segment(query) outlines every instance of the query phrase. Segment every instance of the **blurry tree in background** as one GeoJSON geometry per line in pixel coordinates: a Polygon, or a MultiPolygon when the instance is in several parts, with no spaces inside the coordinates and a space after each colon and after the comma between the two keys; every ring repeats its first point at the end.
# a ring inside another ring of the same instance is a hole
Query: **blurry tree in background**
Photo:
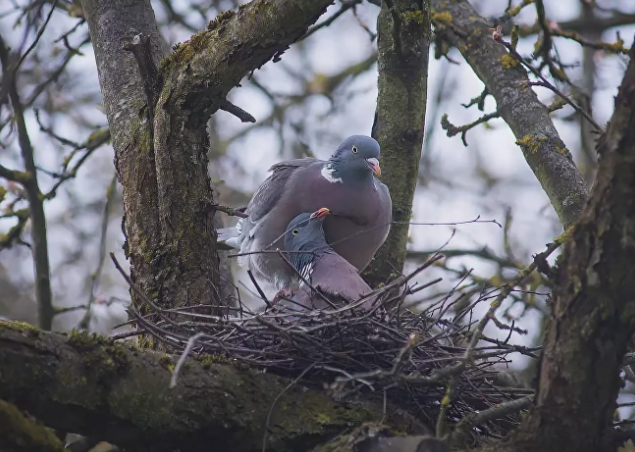
{"type": "MultiPolygon", "coordinates": [[[[228,67],[214,65],[231,39],[260,44],[258,31],[270,29],[265,19],[243,35],[237,32],[201,57],[188,55],[191,45],[198,52],[211,44],[200,30],[227,32],[228,11],[247,3],[235,0],[118,0],[112,2],[68,0],[10,0],[0,6],[0,296],[0,316],[56,330],[81,329],[105,333],[128,320],[125,309],[132,296],[107,257],[109,252],[131,259],[136,284],[156,301],[170,307],[198,298],[216,306],[236,294],[251,307],[261,303],[248,279],[234,267],[234,286],[227,283],[232,260],[225,254],[217,261],[211,226],[234,222],[209,205],[244,206],[273,162],[312,155],[324,159],[347,134],[373,134],[382,144],[382,168],[395,200],[395,221],[391,235],[366,275],[374,286],[401,272],[410,270],[443,246],[444,259],[425,275],[444,277],[443,283],[407,299],[410,306],[424,305],[454,287],[475,295],[491,287],[510,287],[497,318],[485,331],[490,337],[510,337],[529,346],[541,342],[554,282],[538,271],[521,280],[517,276],[533,255],[558,236],[568,238],[587,201],[597,171],[596,142],[614,112],[613,98],[624,76],[635,25],[635,5],[627,0],[430,1],[431,34],[424,19],[409,11],[409,1],[337,0],[318,21],[320,7],[297,7],[302,20],[281,18],[273,65],[268,54],[230,54],[228,67]],[[162,77],[160,93],[143,72],[142,61],[156,63],[162,77]],[[182,180],[192,159],[209,170],[182,180]],[[128,7],[129,16],[99,20],[109,8],[116,12],[128,7]],[[151,37],[147,46],[133,40],[132,31],[151,37]],[[395,17],[406,14],[402,29],[393,35],[395,17]],[[196,96],[210,96],[195,107],[185,106],[196,96]],[[165,270],[177,265],[186,277],[165,270]],[[427,45],[432,52],[427,73],[427,45]]],[[[525,385],[536,368],[520,358],[511,367],[526,371],[525,385]]],[[[477,318],[489,309],[478,305],[474,311],[477,318]]],[[[469,296],[457,310],[472,308],[469,296]]]]}

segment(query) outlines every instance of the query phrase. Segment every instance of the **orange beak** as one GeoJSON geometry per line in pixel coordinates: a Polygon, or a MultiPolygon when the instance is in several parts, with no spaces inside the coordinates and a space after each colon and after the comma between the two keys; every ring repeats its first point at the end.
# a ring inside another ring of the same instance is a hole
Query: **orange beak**
{"type": "Polygon", "coordinates": [[[377,177],[381,176],[381,170],[378,159],[374,158],[370,158],[365,160],[373,172],[377,177]]]}
{"type": "Polygon", "coordinates": [[[322,208],[321,208],[312,214],[311,213],[310,219],[313,219],[322,218],[329,214],[330,212],[330,210],[328,208],[324,207],[322,208]]]}

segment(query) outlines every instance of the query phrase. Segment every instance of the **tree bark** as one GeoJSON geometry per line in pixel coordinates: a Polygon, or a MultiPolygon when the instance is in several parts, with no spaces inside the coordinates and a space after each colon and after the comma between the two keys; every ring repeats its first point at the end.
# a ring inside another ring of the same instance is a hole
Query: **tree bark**
{"type": "Polygon", "coordinates": [[[451,44],[458,48],[470,66],[485,85],[489,93],[495,98],[500,114],[514,134],[526,160],[549,198],[564,228],[571,226],[578,218],[588,198],[588,188],[584,179],[576,167],[569,152],[560,137],[550,117],[547,107],[541,103],[530,85],[526,70],[507,51],[503,46],[492,38],[487,21],[479,15],[467,0],[431,0],[436,14],[432,18],[446,26],[437,26],[437,32],[442,31],[451,44]]]}
{"type": "Polygon", "coordinates": [[[177,47],[173,53],[161,63],[158,103],[149,107],[155,122],[150,132],[143,122],[144,93],[135,63],[122,49],[124,38],[140,32],[149,36],[156,51],[157,45],[156,23],[149,2],[141,0],[84,2],[98,60],[100,78],[116,148],[122,156],[117,159],[124,186],[124,196],[136,197],[125,204],[128,251],[133,267],[133,279],[143,291],[164,308],[199,303],[220,307],[218,258],[214,225],[214,200],[208,173],[206,123],[210,115],[220,108],[228,109],[227,94],[244,76],[285,51],[325,10],[332,0],[256,0],[234,12],[223,13],[209,24],[208,28],[177,47]],[[124,111],[119,110],[120,90],[125,95],[130,90],[135,102],[124,102],[124,111]],[[130,69],[122,79],[120,65],[130,69]],[[144,23],[136,24],[132,16],[144,23]]]}
{"type": "Polygon", "coordinates": [[[628,342],[635,332],[635,311],[633,307],[635,288],[635,163],[635,46],[630,51],[631,59],[615,102],[615,111],[607,130],[599,142],[599,169],[590,201],[567,244],[556,269],[553,310],[553,316],[547,329],[534,409],[509,442],[517,452],[589,452],[601,450],[610,440],[611,426],[621,383],[619,375],[628,342]]]}
{"type": "Polygon", "coordinates": [[[378,65],[379,73],[377,110],[372,134],[381,145],[382,179],[390,189],[393,205],[393,224],[389,235],[365,273],[366,280],[373,287],[385,282],[396,273],[401,272],[406,258],[406,247],[413,200],[421,157],[427,99],[427,83],[430,31],[429,0],[394,0],[383,1],[378,20],[378,65]]]}
{"type": "MultiPolygon", "coordinates": [[[[149,125],[144,112],[146,98],[137,63],[132,54],[123,49],[124,42],[129,41],[138,33],[149,36],[155,64],[165,55],[152,8],[149,0],[82,0],[82,6],[89,28],[96,59],[101,89],[115,153],[115,164],[119,180],[123,188],[124,217],[122,226],[126,241],[124,249],[130,262],[132,281],[144,292],[155,299],[158,293],[157,278],[161,269],[153,254],[153,250],[160,250],[161,232],[158,213],[158,194],[156,172],[149,125]]],[[[133,302],[138,303],[136,295],[131,291],[133,302]]]]}
{"type": "MultiPolygon", "coordinates": [[[[261,451],[265,426],[271,409],[268,433],[268,450],[304,452],[349,428],[365,422],[380,422],[384,415],[382,406],[358,401],[351,404],[335,402],[322,390],[308,387],[301,383],[293,385],[284,378],[250,369],[238,364],[218,364],[210,357],[188,360],[182,369],[176,387],[169,389],[171,374],[178,357],[126,347],[98,336],[74,332],[68,336],[56,333],[46,333],[25,324],[0,322],[0,397],[28,411],[50,427],[97,438],[130,450],[164,451],[178,449],[182,451],[209,451],[212,444],[215,451],[261,451]]],[[[391,409],[389,405],[385,424],[406,433],[424,433],[409,416],[391,409]]]]}

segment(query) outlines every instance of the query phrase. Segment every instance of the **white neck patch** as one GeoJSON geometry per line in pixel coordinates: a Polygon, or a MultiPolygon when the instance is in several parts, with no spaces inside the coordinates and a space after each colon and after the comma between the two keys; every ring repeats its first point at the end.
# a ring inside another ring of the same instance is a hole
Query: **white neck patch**
{"type": "Polygon", "coordinates": [[[343,183],[342,178],[333,176],[334,169],[329,165],[331,164],[327,164],[322,168],[321,173],[322,177],[331,183],[343,183]]]}

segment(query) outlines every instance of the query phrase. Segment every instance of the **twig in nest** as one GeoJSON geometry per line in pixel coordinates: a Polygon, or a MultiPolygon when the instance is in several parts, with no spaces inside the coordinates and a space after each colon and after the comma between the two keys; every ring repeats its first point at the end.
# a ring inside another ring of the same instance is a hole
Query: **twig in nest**
{"type": "Polygon", "coordinates": [[[179,373],[185,361],[198,340],[202,338],[208,336],[204,333],[199,333],[193,336],[188,340],[187,345],[185,349],[182,353],[173,371],[169,387],[172,388],[176,387],[179,373]]]}
{"type": "Polygon", "coordinates": [[[271,304],[262,290],[255,279],[250,269],[247,272],[250,279],[254,285],[260,296],[265,303],[270,309],[271,305],[271,304]]]}

